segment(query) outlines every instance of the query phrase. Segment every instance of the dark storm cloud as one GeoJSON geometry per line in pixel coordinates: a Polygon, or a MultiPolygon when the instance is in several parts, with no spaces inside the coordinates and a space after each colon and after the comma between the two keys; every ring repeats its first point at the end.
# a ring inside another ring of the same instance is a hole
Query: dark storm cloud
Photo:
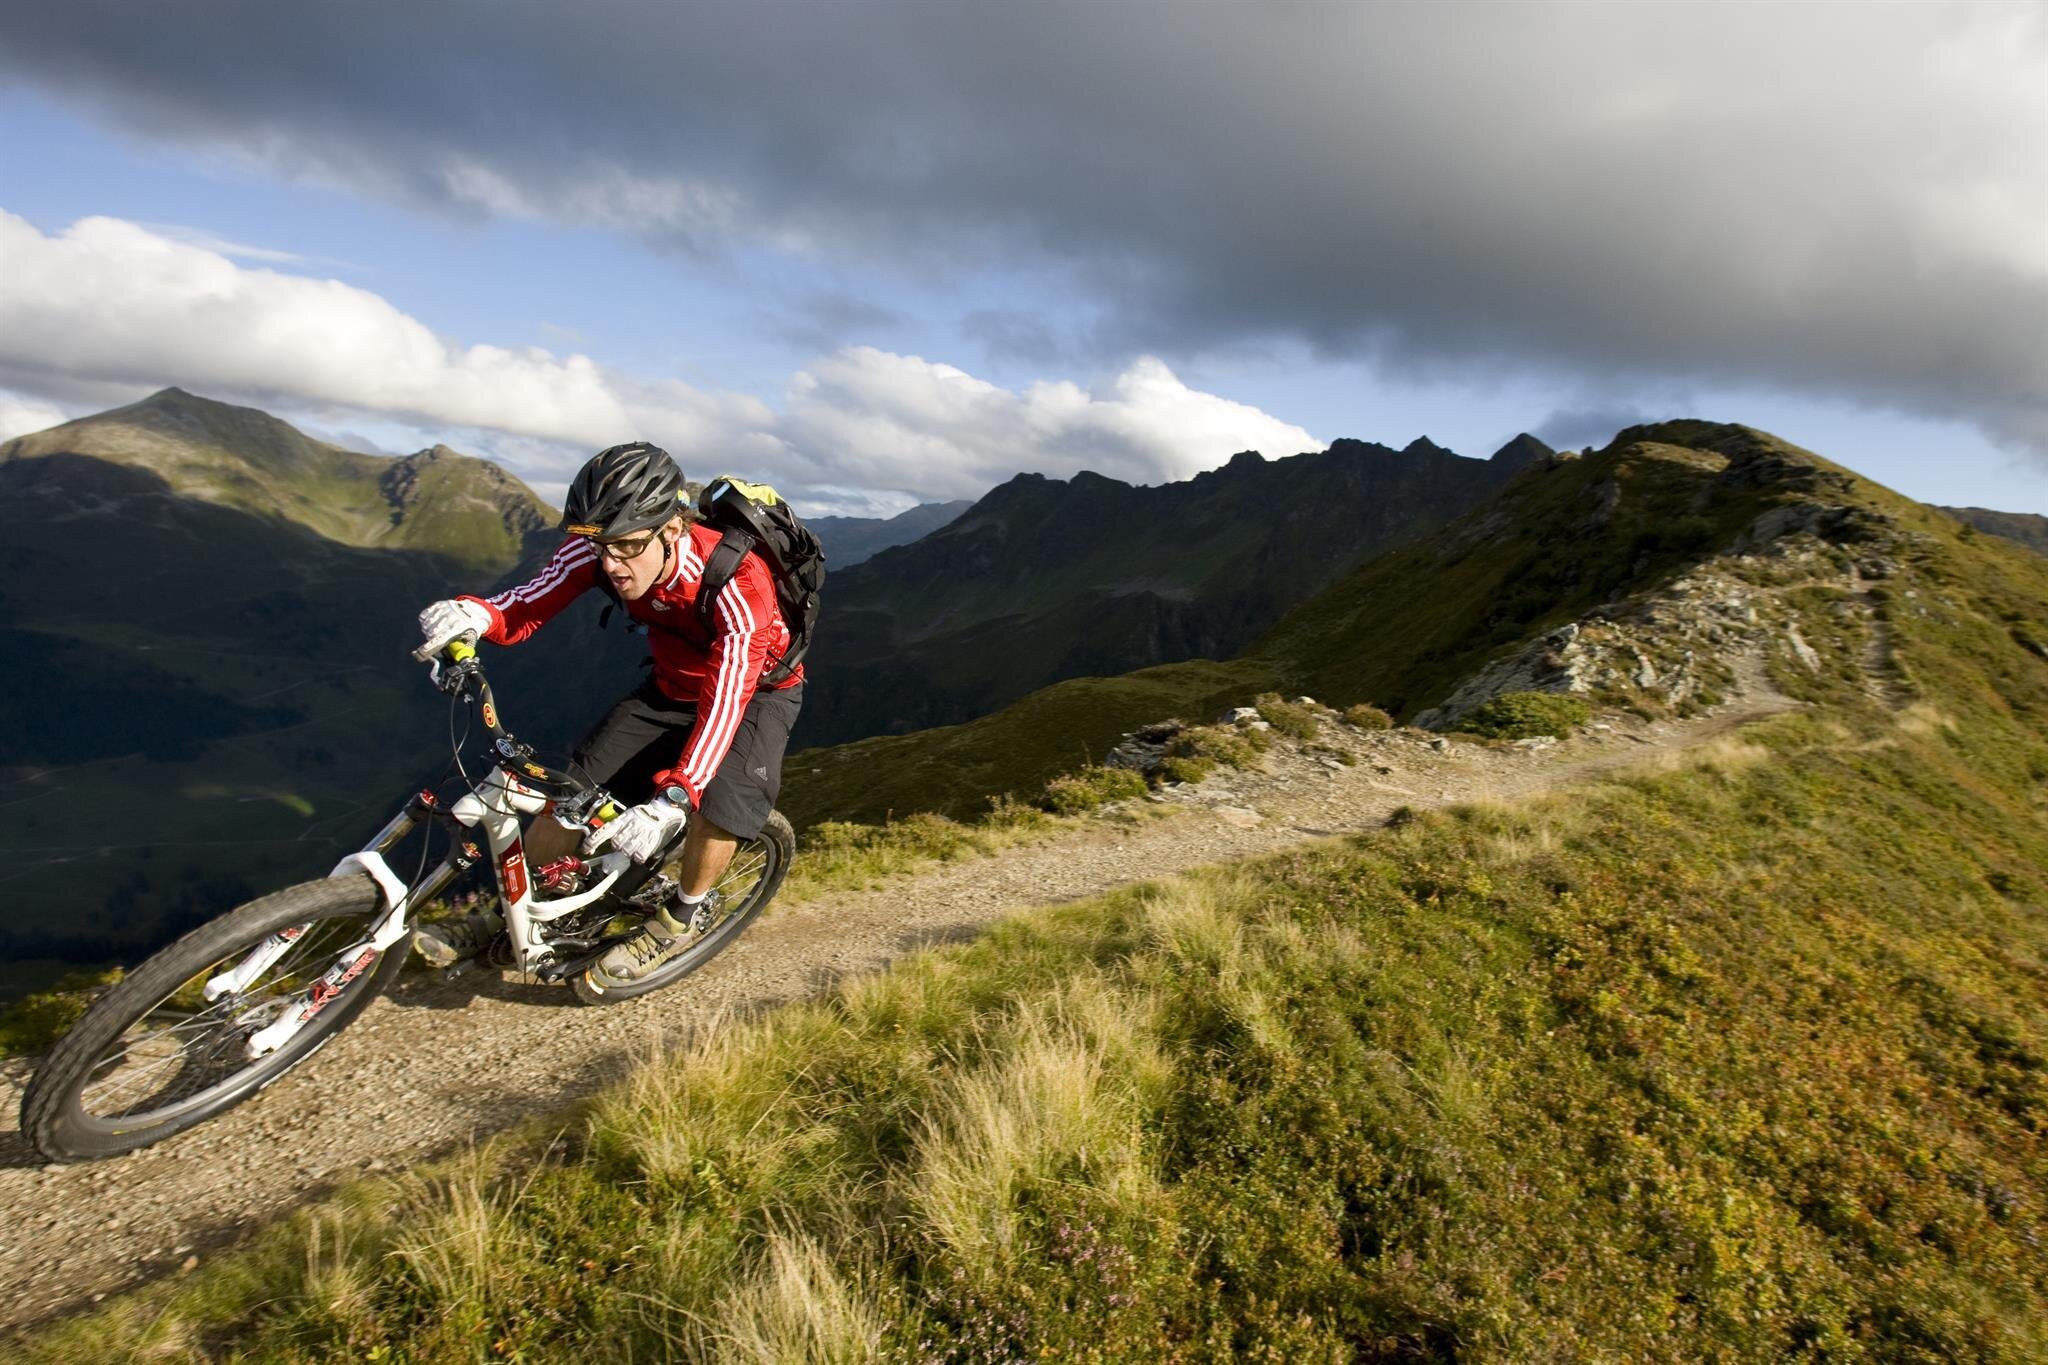
{"type": "Polygon", "coordinates": [[[1072,354],[1073,348],[1063,343],[1060,332],[1041,314],[1029,310],[977,308],[963,314],[959,322],[962,335],[980,344],[989,356],[999,361],[1046,365],[1072,354]]]}
{"type": "Polygon", "coordinates": [[[236,3],[13,3],[0,27],[0,60],[18,77],[150,136],[233,146],[282,170],[465,212],[516,213],[609,225],[693,254],[762,243],[929,276],[998,265],[1087,291],[1124,345],[1173,353],[1276,336],[1424,376],[1531,367],[1567,378],[1680,377],[1694,383],[1763,384],[1977,421],[1998,438],[2048,459],[2048,108],[2040,96],[2048,28],[2041,5],[1455,5],[779,3],[236,3]]]}
{"type": "Polygon", "coordinates": [[[807,292],[763,309],[761,323],[763,331],[795,347],[819,352],[836,350],[848,345],[885,339],[906,324],[903,314],[876,301],[841,290],[820,290],[807,292]]]}
{"type": "Polygon", "coordinates": [[[1621,429],[1658,420],[1657,416],[1633,405],[1607,405],[1555,410],[1530,429],[1530,433],[1556,449],[1603,445],[1621,429]]]}

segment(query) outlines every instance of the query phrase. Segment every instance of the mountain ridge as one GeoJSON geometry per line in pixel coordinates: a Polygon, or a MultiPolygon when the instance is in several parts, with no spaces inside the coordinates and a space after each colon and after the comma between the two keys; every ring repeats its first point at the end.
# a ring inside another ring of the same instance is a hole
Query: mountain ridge
{"type": "Polygon", "coordinates": [[[1956,507],[1936,505],[1939,509],[1976,530],[1999,536],[2023,545],[2040,554],[2048,557],[2048,518],[2037,514],[2004,512],[1978,507],[1956,507]]]}
{"type": "Polygon", "coordinates": [[[971,499],[920,504],[888,518],[833,516],[805,517],[805,524],[819,537],[829,570],[843,570],[872,557],[881,550],[908,543],[944,526],[974,504],[971,499]]]}
{"type": "Polygon", "coordinates": [[[69,454],[148,471],[173,493],[299,524],[341,544],[365,548],[405,548],[442,555],[474,571],[501,574],[535,552],[553,533],[555,513],[522,482],[495,463],[438,445],[401,457],[364,454],[307,436],[271,413],[196,396],[174,385],[130,404],[0,443],[0,464],[69,454]]]}
{"type": "Polygon", "coordinates": [[[1234,654],[1294,605],[1347,568],[1406,537],[1425,532],[1481,501],[1550,449],[1524,435],[1487,460],[1458,456],[1421,437],[1403,450],[1349,438],[1322,450],[1269,460],[1249,450],[1187,480],[1147,487],[1084,471],[1064,480],[1029,471],[1001,483],[945,527],[835,576],[810,657],[816,662],[798,742],[818,745],[965,721],[1062,677],[1117,674],[1148,665],[1234,654]]]}

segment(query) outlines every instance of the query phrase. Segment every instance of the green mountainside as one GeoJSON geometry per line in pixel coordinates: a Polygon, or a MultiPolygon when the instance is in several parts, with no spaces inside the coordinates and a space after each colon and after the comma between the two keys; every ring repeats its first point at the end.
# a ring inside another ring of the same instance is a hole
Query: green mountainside
{"type": "MultiPolygon", "coordinates": [[[[1456,712],[1485,678],[1574,688],[1606,706],[1687,709],[1764,676],[1798,705],[1720,739],[1539,800],[1477,802],[1265,858],[1021,913],[972,943],[929,950],[651,1058],[585,1107],[439,1165],[359,1184],[217,1264],[118,1299],[22,1344],[28,1360],[436,1358],[587,1359],[594,1341],[620,1359],[893,1360],[1855,1360],[2032,1362],[2048,1358],[2048,562],[1749,428],[1688,421],[1630,429],[1602,452],[1527,472],[1495,503],[1395,557],[1410,587],[1405,618],[1391,615],[1396,566],[1370,563],[1300,608],[1243,659],[1092,681],[1106,698],[1186,699],[1238,679],[1320,678],[1329,694],[1456,712]]],[[[942,735],[852,745],[874,779],[919,743],[992,742],[1008,711],[942,735]]]]}
{"type": "Polygon", "coordinates": [[[2038,553],[2048,556],[2048,518],[2037,514],[2003,512],[1977,507],[1943,507],[1938,508],[1976,530],[2000,536],[2024,545],[2038,553]]]}
{"type": "Polygon", "coordinates": [[[823,548],[828,568],[836,572],[862,562],[882,550],[912,542],[946,525],[974,505],[969,500],[921,504],[889,518],[826,516],[805,518],[805,524],[817,535],[823,548]]]}
{"type": "Polygon", "coordinates": [[[202,502],[295,523],[337,543],[365,548],[405,549],[437,554],[475,572],[502,574],[551,535],[555,515],[525,485],[492,463],[436,446],[401,459],[355,453],[311,438],[259,409],[231,406],[169,387],[140,401],[0,444],[0,464],[72,454],[153,474],[170,492],[202,502]]]}
{"type": "Polygon", "coordinates": [[[1324,451],[1269,461],[1250,451],[1187,481],[1142,488],[1086,472],[1064,481],[1025,473],[994,490],[940,530],[833,576],[812,652],[812,677],[797,742],[824,744],[969,720],[1061,678],[1118,674],[1149,665],[1236,654],[1301,600],[1381,550],[1434,528],[1483,501],[1529,463],[1550,456],[1549,447],[1524,435],[1486,461],[1463,458],[1421,439],[1401,451],[1347,439],[1324,451]]]}
{"type": "MultiPolygon", "coordinates": [[[[396,800],[447,765],[447,714],[409,659],[418,608],[435,598],[525,577],[554,544],[542,503],[495,466],[438,448],[399,460],[336,451],[263,414],[168,390],[142,403],[9,442],[0,451],[0,633],[10,668],[0,690],[0,725],[11,738],[0,761],[0,794],[13,814],[0,830],[11,895],[0,909],[0,960],[132,958],[259,889],[320,874],[383,822],[396,800]]],[[[631,685],[635,647],[621,634],[566,620],[496,671],[508,713],[531,740],[565,748],[589,721],[592,706],[631,685]]]]}

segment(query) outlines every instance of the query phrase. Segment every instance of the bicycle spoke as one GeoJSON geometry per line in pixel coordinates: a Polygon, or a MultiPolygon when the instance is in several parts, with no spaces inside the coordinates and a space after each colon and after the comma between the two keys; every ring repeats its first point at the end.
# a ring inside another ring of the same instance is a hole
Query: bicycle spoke
{"type": "Polygon", "coordinates": [[[198,1008],[176,1003],[247,956],[248,949],[221,960],[189,979],[139,1020],[92,1066],[78,1098],[87,1111],[106,1119],[117,1119],[176,1106],[224,1082],[250,1065],[241,1048],[250,1034],[276,1017],[274,1007],[303,991],[341,951],[359,941],[363,925],[358,922],[311,924],[267,970],[243,989],[198,1008]]]}
{"type": "Polygon", "coordinates": [[[766,853],[756,845],[735,858],[717,884],[717,889],[724,893],[730,888],[756,879],[766,864],[766,853]]]}

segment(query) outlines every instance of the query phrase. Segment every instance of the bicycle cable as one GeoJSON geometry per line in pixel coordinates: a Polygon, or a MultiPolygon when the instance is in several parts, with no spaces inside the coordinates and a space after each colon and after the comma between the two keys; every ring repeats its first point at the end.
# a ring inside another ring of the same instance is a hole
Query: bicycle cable
{"type": "Polygon", "coordinates": [[[470,778],[462,761],[462,749],[466,744],[473,725],[469,718],[468,708],[464,704],[468,699],[466,694],[451,695],[448,730],[451,744],[452,766],[461,779],[468,794],[482,797],[476,785],[470,778]],[[456,736],[455,717],[459,710],[467,720],[460,736],[456,736]]]}

